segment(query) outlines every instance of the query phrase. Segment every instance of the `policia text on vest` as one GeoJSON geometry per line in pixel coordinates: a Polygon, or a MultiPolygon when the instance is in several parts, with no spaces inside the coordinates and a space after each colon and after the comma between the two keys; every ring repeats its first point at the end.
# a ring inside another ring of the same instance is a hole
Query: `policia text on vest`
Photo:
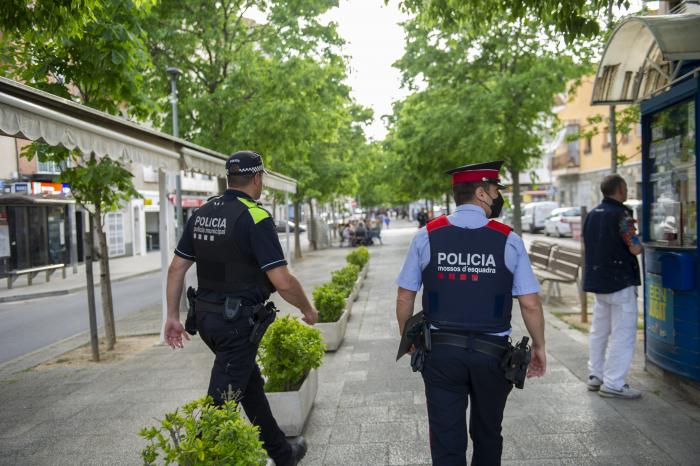
{"type": "Polygon", "coordinates": [[[225,164],[229,188],[222,195],[211,199],[196,211],[189,220],[175,251],[175,255],[168,271],[167,294],[168,317],[165,324],[166,342],[173,348],[183,348],[183,338],[190,339],[180,320],[179,305],[185,273],[194,262],[197,266],[198,290],[188,289],[190,310],[186,324],[190,333],[196,331],[215,356],[208,392],[216,404],[221,404],[233,393],[252,422],[259,427],[259,435],[265,449],[278,466],[295,465],[306,453],[306,444],[302,436],[289,443],[273,417],[264,390],[264,384],[256,359],[259,340],[276,315],[276,308],[269,298],[275,292],[302,312],[304,321],[312,326],[316,323],[318,313],[310,303],[297,279],[289,272],[272,218],[256,201],[261,195],[265,173],[261,156],[253,151],[241,151],[232,155],[225,164]]]}

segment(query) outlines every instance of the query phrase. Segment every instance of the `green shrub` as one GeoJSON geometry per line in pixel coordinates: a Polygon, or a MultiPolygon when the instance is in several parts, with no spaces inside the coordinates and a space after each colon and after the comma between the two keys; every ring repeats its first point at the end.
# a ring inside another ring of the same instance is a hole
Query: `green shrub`
{"type": "Polygon", "coordinates": [[[367,248],[362,246],[351,252],[346,256],[346,260],[348,263],[357,265],[361,270],[369,260],[369,252],[367,248]]]}
{"type": "Polygon", "coordinates": [[[346,301],[346,295],[344,291],[333,283],[327,283],[314,290],[312,294],[315,307],[319,313],[319,322],[336,322],[342,314],[346,301]]]}
{"type": "Polygon", "coordinates": [[[360,269],[357,265],[350,263],[341,269],[334,272],[332,272],[332,278],[331,283],[343,291],[345,297],[349,296],[357,280],[360,269]]]}
{"type": "Polygon", "coordinates": [[[258,361],[262,367],[261,371],[266,380],[265,390],[269,392],[290,391],[297,390],[310,370],[321,366],[325,350],[319,330],[301,323],[299,320],[288,315],[283,318],[278,319],[269,327],[261,341],[258,353],[258,361]]]}
{"type": "Polygon", "coordinates": [[[258,428],[242,418],[235,401],[229,401],[220,408],[214,405],[211,397],[205,397],[186,404],[173,412],[166,414],[158,427],[143,428],[138,434],[150,443],[140,452],[145,465],[163,464],[194,465],[217,465],[221,464],[252,465],[266,465],[267,455],[258,436],[258,428]]]}

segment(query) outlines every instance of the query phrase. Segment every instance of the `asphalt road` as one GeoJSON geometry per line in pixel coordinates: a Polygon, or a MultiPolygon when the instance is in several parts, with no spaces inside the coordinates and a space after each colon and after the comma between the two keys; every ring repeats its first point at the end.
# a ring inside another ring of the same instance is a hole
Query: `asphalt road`
{"type": "MultiPolygon", "coordinates": [[[[31,352],[89,329],[87,306],[87,295],[85,289],[68,295],[0,304],[0,363],[31,352]]],[[[112,284],[116,319],[133,312],[146,308],[160,307],[161,277],[160,272],[153,273],[112,284]]],[[[99,288],[96,288],[96,302],[98,325],[102,324],[101,302],[99,288]]]]}

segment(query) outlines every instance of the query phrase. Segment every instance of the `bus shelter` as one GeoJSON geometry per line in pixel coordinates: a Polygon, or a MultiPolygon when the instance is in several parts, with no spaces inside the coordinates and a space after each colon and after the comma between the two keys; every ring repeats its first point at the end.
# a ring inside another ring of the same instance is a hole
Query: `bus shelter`
{"type": "MultiPolygon", "coordinates": [[[[158,181],[160,205],[159,226],[162,284],[161,293],[164,319],[166,315],[166,304],[165,293],[167,270],[175,244],[175,208],[167,201],[169,187],[176,174],[182,171],[200,173],[223,178],[226,155],[146,127],[126,119],[110,115],[5,78],[0,78],[0,134],[77,150],[100,157],[108,157],[128,165],[134,163],[151,166],[158,170],[158,181]]],[[[264,180],[267,188],[283,192],[286,197],[296,192],[296,180],[271,171],[264,180]]],[[[289,256],[289,231],[287,231],[287,255],[289,256]]],[[[75,218],[69,219],[75,232],[75,218]]],[[[68,234],[75,243],[75,235],[68,234]]],[[[72,250],[78,249],[76,244],[72,244],[72,250]]]]}
{"type": "Polygon", "coordinates": [[[700,381],[700,257],[697,240],[698,222],[697,157],[700,147],[697,136],[697,129],[700,119],[700,5],[696,11],[690,10],[682,14],[627,18],[616,28],[608,42],[597,72],[592,99],[593,104],[640,104],[642,139],[642,213],[641,230],[644,247],[643,260],[645,354],[647,368],[659,368],[696,387],[700,381]]]}

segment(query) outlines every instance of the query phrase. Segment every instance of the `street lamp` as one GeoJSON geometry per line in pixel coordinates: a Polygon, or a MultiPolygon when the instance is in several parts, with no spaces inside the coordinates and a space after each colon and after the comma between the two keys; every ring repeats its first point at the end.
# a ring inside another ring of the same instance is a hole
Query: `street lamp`
{"type": "Polygon", "coordinates": [[[173,136],[179,137],[178,118],[177,104],[178,100],[177,95],[177,77],[181,74],[181,70],[177,68],[173,67],[167,67],[166,72],[170,78],[171,88],[171,92],[170,99],[172,106],[172,128],[173,136]]]}
{"type": "MultiPolygon", "coordinates": [[[[172,105],[172,132],[174,137],[179,137],[178,118],[178,112],[177,105],[178,101],[177,92],[177,78],[182,73],[180,69],[173,67],[167,67],[166,72],[170,78],[171,88],[170,101],[172,105]]],[[[179,240],[182,229],[182,203],[181,180],[181,175],[179,170],[176,176],[176,197],[175,201],[176,213],[176,235],[179,240]]]]}

